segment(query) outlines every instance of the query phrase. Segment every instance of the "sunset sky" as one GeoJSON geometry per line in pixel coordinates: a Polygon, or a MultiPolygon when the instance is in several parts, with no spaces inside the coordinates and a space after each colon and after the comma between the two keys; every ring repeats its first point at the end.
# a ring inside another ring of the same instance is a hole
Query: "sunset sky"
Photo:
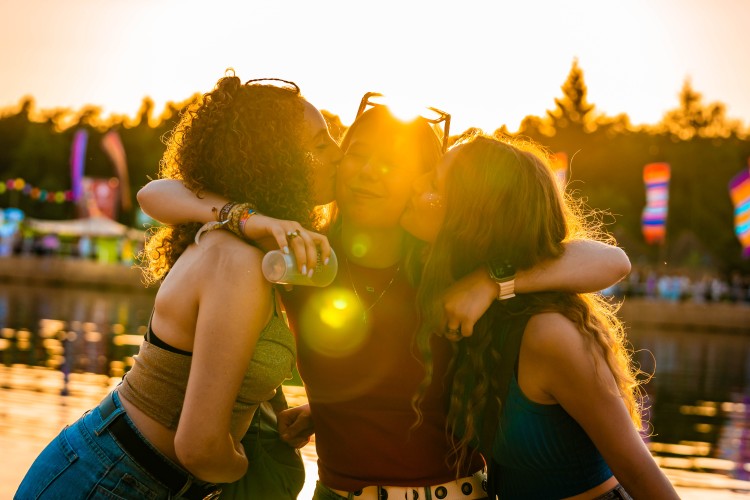
{"type": "Polygon", "coordinates": [[[340,116],[349,125],[363,93],[377,90],[393,97],[438,107],[452,113],[454,133],[475,125],[490,131],[504,124],[514,131],[525,115],[541,115],[552,107],[574,59],[578,59],[589,89],[589,100],[607,116],[627,112],[635,124],[657,122],[666,110],[677,106],[679,92],[687,76],[706,102],[725,102],[729,116],[750,125],[750,0],[597,0],[549,1],[459,0],[381,0],[369,3],[353,0],[224,1],[154,0],[4,0],[0,5],[0,108],[14,107],[25,94],[35,97],[39,109],[101,105],[106,113],[135,114],[144,95],[154,98],[159,113],[167,100],[180,101],[194,93],[208,91],[229,66],[243,79],[272,76],[295,80],[311,102],[340,116]]]}

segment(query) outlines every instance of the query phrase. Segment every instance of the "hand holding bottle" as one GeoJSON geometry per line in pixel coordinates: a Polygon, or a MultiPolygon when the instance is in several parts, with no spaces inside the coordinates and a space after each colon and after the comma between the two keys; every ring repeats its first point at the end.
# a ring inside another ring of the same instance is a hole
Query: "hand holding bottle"
{"type": "Polygon", "coordinates": [[[331,249],[327,265],[319,252],[315,268],[309,269],[304,266],[300,269],[293,254],[287,254],[280,250],[273,250],[265,255],[262,262],[262,272],[267,280],[274,283],[288,285],[296,285],[326,287],[335,279],[338,265],[335,253],[331,249]]]}

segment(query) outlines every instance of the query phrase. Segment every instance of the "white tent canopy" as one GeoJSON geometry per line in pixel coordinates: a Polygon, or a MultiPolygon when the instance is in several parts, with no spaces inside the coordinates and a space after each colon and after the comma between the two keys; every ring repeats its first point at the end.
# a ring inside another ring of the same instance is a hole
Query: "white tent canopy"
{"type": "Polygon", "coordinates": [[[26,218],[25,224],[33,230],[39,233],[48,234],[55,234],[65,236],[117,237],[127,236],[132,239],[143,239],[144,232],[129,227],[118,222],[103,216],[94,216],[86,218],[65,220],[46,220],[30,218],[26,218]]]}

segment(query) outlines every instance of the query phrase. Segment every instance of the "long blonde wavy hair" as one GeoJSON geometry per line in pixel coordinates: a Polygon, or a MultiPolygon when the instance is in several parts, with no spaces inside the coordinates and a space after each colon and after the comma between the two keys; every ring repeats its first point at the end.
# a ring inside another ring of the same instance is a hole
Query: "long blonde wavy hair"
{"type": "MultiPolygon", "coordinates": [[[[524,270],[561,255],[566,241],[575,237],[592,237],[603,232],[583,216],[582,204],[565,195],[548,163],[548,153],[532,142],[491,137],[477,133],[458,142],[445,182],[445,202],[447,213],[442,228],[428,255],[418,292],[422,323],[417,342],[425,363],[426,376],[413,401],[419,425],[421,421],[420,403],[433,376],[429,339],[446,326],[441,300],[442,293],[457,280],[494,259],[507,260],[524,270]]],[[[479,444],[481,416],[485,414],[490,398],[497,398],[500,387],[491,367],[502,361],[492,343],[492,335],[499,325],[518,314],[527,315],[548,311],[560,312],[577,326],[589,349],[600,353],[615,378],[620,395],[637,427],[641,428],[638,370],[634,367],[622,324],[616,315],[617,306],[597,294],[539,293],[520,296],[512,301],[496,302],[475,326],[473,335],[459,342],[451,369],[453,373],[447,430],[457,436],[453,459],[459,470],[479,444]]]]}

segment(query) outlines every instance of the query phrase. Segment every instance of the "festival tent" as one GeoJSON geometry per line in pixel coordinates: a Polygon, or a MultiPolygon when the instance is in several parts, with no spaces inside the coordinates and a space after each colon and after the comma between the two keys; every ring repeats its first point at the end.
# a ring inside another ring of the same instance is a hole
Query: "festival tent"
{"type": "Polygon", "coordinates": [[[145,232],[122,224],[103,216],[94,216],[85,218],[65,220],[47,220],[27,218],[24,224],[34,231],[41,234],[52,234],[64,236],[117,237],[128,237],[129,239],[140,240],[144,239],[145,232]]]}
{"type": "Polygon", "coordinates": [[[30,218],[25,219],[25,226],[36,234],[57,238],[59,237],[78,238],[79,255],[88,256],[92,251],[92,242],[96,249],[95,253],[97,262],[105,263],[132,262],[135,247],[145,241],[145,232],[119,223],[104,216],[98,215],[84,218],[65,220],[45,220],[30,218]]]}

